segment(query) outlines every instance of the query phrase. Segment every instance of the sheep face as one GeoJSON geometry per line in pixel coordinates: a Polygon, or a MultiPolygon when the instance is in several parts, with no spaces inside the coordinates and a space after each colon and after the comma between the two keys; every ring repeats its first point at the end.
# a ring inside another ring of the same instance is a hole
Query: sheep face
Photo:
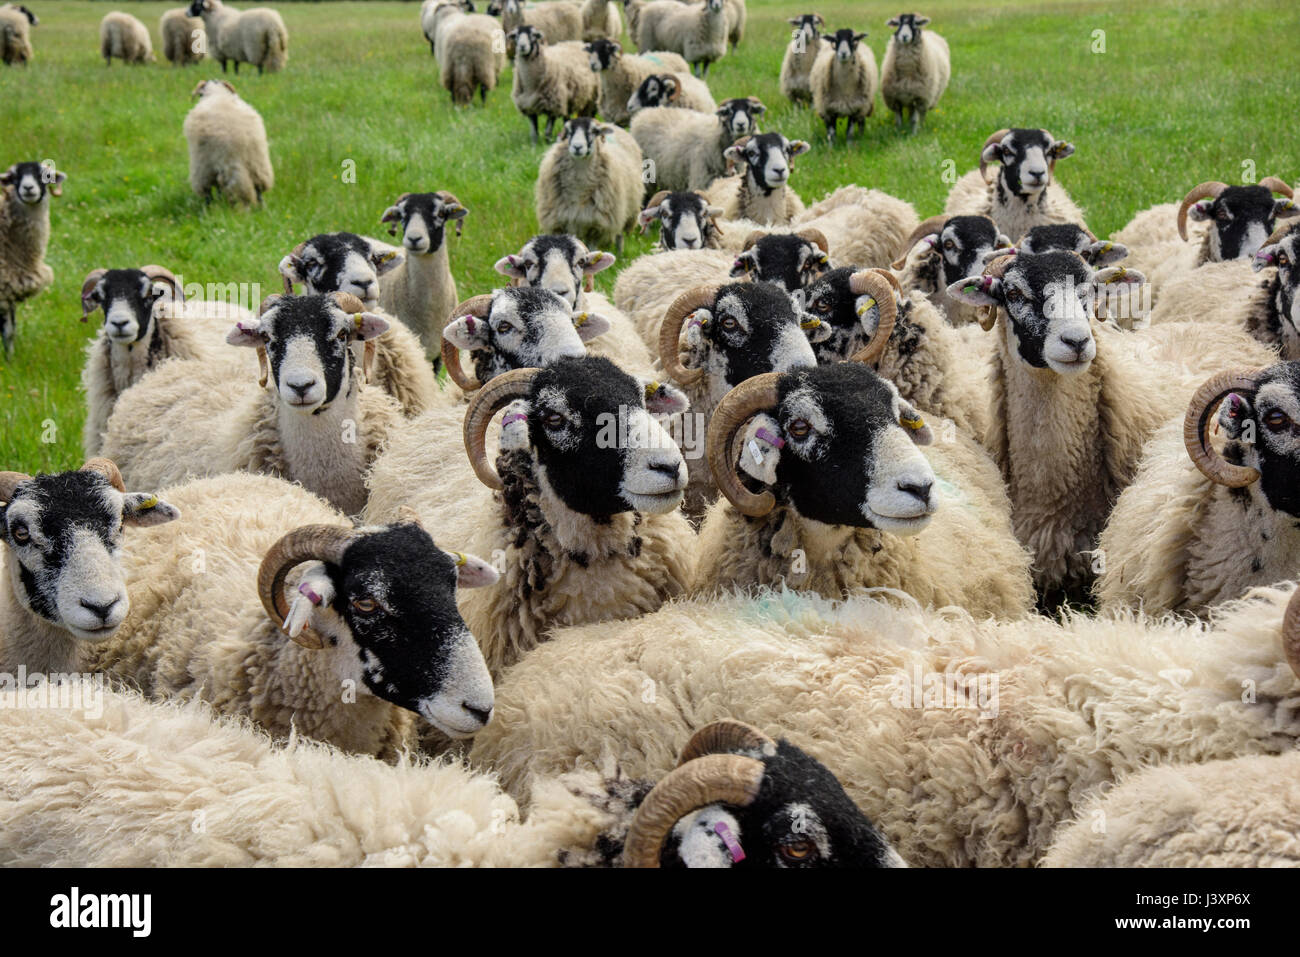
{"type": "Polygon", "coordinates": [[[832,46],[836,59],[842,63],[847,63],[853,60],[860,42],[867,37],[867,33],[858,33],[850,29],[841,29],[830,35],[823,35],[821,39],[832,46]]]}
{"type": "Polygon", "coordinates": [[[1221,191],[1217,197],[1198,201],[1188,210],[1191,220],[1212,222],[1209,237],[1211,258],[1217,262],[1253,256],[1262,246],[1275,229],[1277,218],[1300,215],[1300,208],[1292,198],[1274,199],[1272,190],[1263,185],[1242,186],[1229,186],[1221,191]]]}
{"type": "Polygon", "coordinates": [[[388,329],[389,321],[373,312],[348,312],[335,296],[307,295],[303,296],[275,295],[264,301],[256,321],[239,323],[226,337],[230,345],[265,349],[275,390],[286,407],[304,415],[322,412],[341,395],[350,395],[355,387],[355,359],[349,347],[352,342],[375,338],[388,329]]]}
{"type": "MultiPolygon", "coordinates": [[[[850,280],[855,271],[853,267],[840,267],[827,272],[810,284],[805,293],[805,324],[815,321],[826,332],[811,343],[819,364],[827,364],[847,359],[866,346],[875,333],[879,320],[879,308],[871,296],[852,292],[850,280]]],[[[904,300],[897,304],[899,324],[911,310],[911,302],[904,300]]]]}
{"type": "Polygon", "coordinates": [[[829,264],[827,254],[814,242],[796,234],[769,234],[758,238],[751,247],[740,253],[730,272],[731,277],[746,277],[756,281],[776,284],[792,296],[803,291],[825,271],[829,264]]]}
{"type": "Polygon", "coordinates": [[[776,286],[764,282],[723,285],[717,292],[711,309],[698,309],[687,322],[686,334],[691,364],[704,367],[712,382],[712,392],[724,393],[748,378],[766,372],[783,372],[815,366],[816,358],[789,296],[776,286]]]}
{"type": "Polygon", "coordinates": [[[642,109],[670,105],[680,96],[680,85],[677,79],[670,74],[655,74],[645,78],[633,93],[627,104],[628,113],[633,113],[642,109]]]}
{"type": "Polygon", "coordinates": [[[654,415],[684,412],[689,404],[683,394],[672,386],[635,380],[604,357],[563,359],[539,371],[531,380],[528,397],[510,404],[503,420],[501,452],[522,451],[532,456],[538,478],[572,512],[600,518],[628,511],[656,514],[671,512],[681,504],[687,482],[686,463],[677,445],[654,415]]]}
{"type": "Polygon", "coordinates": [[[38,26],[40,21],[37,16],[28,8],[24,5],[19,4],[14,7],[26,16],[31,26],[38,26]]]}
{"type": "Polygon", "coordinates": [[[584,49],[588,54],[591,71],[598,73],[609,69],[615,65],[621,56],[622,50],[621,45],[616,41],[605,38],[600,38],[584,44],[584,49]]]}
{"type": "Polygon", "coordinates": [[[735,163],[745,165],[746,173],[752,184],[766,195],[785,186],[790,176],[792,159],[811,149],[806,141],[790,141],[778,132],[752,135],[741,145],[733,145],[723,152],[725,157],[735,163]]]}
{"type": "Polygon", "coordinates": [[[544,367],[564,358],[582,357],[586,353],[584,342],[608,330],[609,320],[597,314],[584,312],[575,315],[573,309],[557,295],[546,290],[527,287],[514,287],[493,291],[487,316],[465,315],[444,327],[443,336],[459,349],[469,351],[474,359],[476,376],[481,383],[512,369],[544,367]]]}
{"type": "Polygon", "coordinates": [[[36,162],[21,162],[15,164],[0,174],[0,187],[12,187],[14,193],[23,205],[36,206],[42,203],[49,195],[60,196],[62,192],[61,185],[66,179],[66,174],[36,162]]]}
{"type": "Polygon", "coordinates": [[[577,308],[583,287],[590,277],[612,265],[616,260],[612,254],[600,251],[591,251],[573,235],[542,235],[531,238],[518,253],[503,257],[494,265],[497,271],[523,285],[543,289],[558,295],[573,308],[577,308]]]}
{"type": "Polygon", "coordinates": [[[1260,473],[1259,486],[1272,510],[1300,518],[1300,361],[1274,364],[1255,377],[1259,387],[1252,394],[1232,393],[1220,408],[1219,422],[1233,443],[1224,451],[1224,457],[1233,463],[1255,468],[1260,473]]]}
{"type": "Polygon", "coordinates": [[[995,255],[1006,253],[1011,242],[998,231],[992,220],[985,216],[953,216],[948,219],[938,234],[925,237],[921,242],[927,242],[939,252],[941,258],[944,285],[948,285],[970,275],[980,272],[986,262],[995,255]]]}
{"type": "Polygon", "coordinates": [[[361,236],[352,233],[340,232],[315,236],[281,259],[279,271],[288,283],[301,283],[309,295],[322,295],[332,292],[344,292],[355,296],[370,308],[378,305],[379,277],[403,262],[399,252],[377,248],[361,236]]]}
{"type": "Polygon", "coordinates": [[[613,134],[616,128],[612,124],[602,123],[590,118],[584,117],[566,121],[562,129],[560,141],[566,144],[569,155],[574,158],[581,159],[593,155],[604,141],[613,134]]]}
{"type": "Polygon", "coordinates": [[[897,16],[887,21],[887,25],[894,29],[893,41],[902,45],[919,44],[922,38],[922,28],[930,22],[929,18],[919,14],[905,13],[897,16]]]}
{"type": "Polygon", "coordinates": [[[756,98],[750,97],[734,98],[723,101],[715,112],[727,135],[734,139],[758,133],[758,117],[765,113],[766,107],[756,98]]]}
{"type": "Polygon", "coordinates": [[[295,636],[307,624],[340,655],[340,680],[350,680],[376,697],[420,715],[450,737],[463,738],[475,734],[489,721],[494,705],[493,684],[480,650],[457,610],[456,589],[491,585],[499,576],[491,565],[474,556],[442,551],[419,524],[407,523],[364,529],[355,532],[338,562],[317,562],[308,567],[285,622],[286,631],[295,636]]]}
{"type": "Polygon", "coordinates": [[[431,255],[443,246],[447,222],[459,222],[467,216],[468,210],[458,202],[449,200],[439,193],[408,193],[399,198],[398,202],[386,210],[380,221],[389,224],[389,235],[396,236],[400,228],[402,235],[402,244],[408,253],[416,255],[431,255]]]}
{"type": "Polygon", "coordinates": [[[1257,271],[1271,265],[1276,267],[1278,280],[1277,299],[1274,305],[1281,320],[1292,327],[1287,332],[1289,337],[1300,336],[1300,228],[1293,228],[1278,241],[1264,246],[1254,255],[1253,268],[1257,271]]]}
{"type": "MultiPolygon", "coordinates": [[[[1057,250],[1077,253],[1087,263],[1095,269],[1123,260],[1130,251],[1125,245],[1109,241],[1098,240],[1082,227],[1074,224],[1048,224],[1034,227],[1022,238],[1017,248],[1020,252],[1041,253],[1057,250]]],[[[985,260],[991,260],[1004,252],[994,249],[985,253],[985,260]]]]}
{"type": "Polygon", "coordinates": [[[173,297],[173,288],[164,282],[156,282],[139,269],[115,269],[103,272],[93,283],[88,279],[82,294],[83,314],[88,315],[96,309],[103,309],[105,335],[114,345],[126,345],[140,341],[152,332],[157,304],[173,297]]]}
{"type": "Polygon", "coordinates": [[[1072,144],[1054,139],[1048,131],[1040,129],[1010,129],[1000,141],[986,145],[981,157],[983,163],[1001,163],[998,178],[999,188],[1019,197],[1035,197],[1050,184],[1055,161],[1071,156],[1075,149],[1072,144]]]}
{"type": "MultiPolygon", "coordinates": [[[[537,55],[546,42],[543,32],[535,27],[525,25],[510,31],[506,39],[514,41],[517,58],[529,59],[537,55]]],[[[506,12],[511,13],[511,3],[515,4],[515,11],[517,15],[518,7],[517,0],[506,0],[506,12]]]]}
{"type": "MultiPolygon", "coordinates": [[[[84,642],[100,642],[111,636],[128,614],[129,600],[120,562],[123,526],[160,524],[179,517],[179,511],[153,494],[122,492],[99,471],[84,470],[27,478],[0,492],[7,499],[0,508],[0,532],[12,558],[10,587],[23,608],[84,642]]],[[[14,477],[14,473],[0,473],[0,481],[14,477]]]]}
{"type": "Polygon", "coordinates": [[[715,14],[719,13],[723,10],[724,4],[723,0],[706,0],[705,6],[708,12],[715,14]]]}
{"type": "Polygon", "coordinates": [[[811,51],[820,35],[820,29],[824,24],[823,18],[817,14],[806,14],[786,20],[794,29],[792,33],[792,46],[801,51],[811,51]]]}
{"type": "Polygon", "coordinates": [[[699,193],[691,191],[676,191],[657,197],[658,201],[642,210],[638,217],[641,225],[644,229],[657,220],[660,225],[660,245],[664,250],[705,248],[714,229],[713,220],[724,213],[720,207],[709,206],[707,199],[699,193]]]}

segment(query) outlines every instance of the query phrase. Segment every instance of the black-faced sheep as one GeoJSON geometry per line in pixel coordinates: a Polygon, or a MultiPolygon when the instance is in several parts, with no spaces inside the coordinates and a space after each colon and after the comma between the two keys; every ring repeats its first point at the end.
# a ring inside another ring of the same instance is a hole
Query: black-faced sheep
{"type": "Polygon", "coordinates": [[[49,196],[60,196],[67,174],[36,162],[18,162],[0,174],[0,336],[6,357],[13,356],[16,327],[16,311],[18,304],[40,293],[53,282],[53,271],[44,260],[50,236],[49,196]]]}
{"type": "Polygon", "coordinates": [[[904,291],[920,290],[942,311],[948,322],[955,326],[976,322],[976,308],[949,296],[948,287],[967,276],[978,274],[998,251],[1010,253],[1012,242],[987,215],[966,216],[941,214],[923,221],[905,241],[902,256],[891,264],[904,291]]]}
{"type": "Polygon", "coordinates": [[[555,121],[572,116],[592,116],[595,112],[599,89],[597,79],[590,69],[581,42],[547,43],[545,35],[535,27],[523,26],[511,31],[507,36],[515,43],[515,59],[512,98],[517,108],[530,122],[532,143],[537,144],[539,137],[538,116],[546,117],[545,137],[549,141],[552,137],[555,121]]]}
{"type": "Polygon", "coordinates": [[[865,127],[865,119],[873,113],[878,77],[874,56],[870,48],[861,42],[868,34],[842,28],[833,34],[823,34],[819,39],[825,44],[818,53],[809,77],[813,108],[826,127],[828,143],[835,143],[838,121],[845,119],[845,142],[853,142],[855,123],[859,134],[865,127]]]}
{"type": "Polygon", "coordinates": [[[794,28],[791,40],[784,53],[780,75],[780,92],[796,105],[811,105],[812,93],[809,79],[812,68],[820,51],[820,30],[824,28],[825,22],[821,15],[813,13],[791,18],[786,21],[794,28]]]}
{"type": "Polygon", "coordinates": [[[622,254],[624,233],[636,226],[643,191],[641,149],[630,133],[616,126],[584,117],[566,121],[557,140],[542,157],[535,186],[535,208],[540,229],[550,233],[570,233],[591,246],[614,246],[618,254],[622,254]]]}
{"type": "Polygon", "coordinates": [[[683,71],[679,73],[656,73],[646,77],[631,95],[626,105],[628,115],[634,115],[640,110],[657,107],[672,107],[710,113],[718,109],[705,81],[683,71]]]}
{"type": "Polygon", "coordinates": [[[446,227],[454,223],[458,238],[469,210],[450,192],[439,191],[428,193],[403,193],[382,215],[381,222],[389,224],[389,236],[396,236],[400,229],[405,256],[399,264],[388,270],[379,284],[379,307],[393,315],[418,336],[431,360],[440,354],[442,328],[458,300],[455,281],[450,270],[446,227]]]}
{"type": "Polygon", "coordinates": [[[261,117],[253,107],[237,95],[232,85],[223,80],[205,80],[196,86],[191,96],[199,100],[186,116],[182,127],[189,149],[189,179],[192,190],[206,202],[214,188],[228,201],[244,207],[262,203],[262,194],[274,185],[274,174],[269,154],[265,128],[261,117]]]}
{"type": "Polygon", "coordinates": [[[698,191],[676,191],[660,190],[647,203],[637,217],[643,232],[647,232],[653,223],[659,223],[659,237],[657,245],[658,250],[718,248],[721,233],[716,218],[722,215],[722,208],[710,206],[704,195],[698,191]]]}
{"type": "Polygon", "coordinates": [[[259,74],[284,69],[288,56],[288,33],[282,17],[275,9],[263,7],[240,11],[226,5],[220,0],[193,0],[188,9],[190,17],[202,17],[206,30],[209,53],[221,62],[222,71],[226,72],[228,61],[233,61],[236,75],[241,62],[257,65],[259,74]]]}
{"type": "Polygon", "coordinates": [[[704,190],[711,204],[722,208],[724,220],[747,219],[762,225],[787,225],[804,212],[804,203],[789,186],[793,158],[808,151],[810,144],[801,140],[789,141],[781,133],[761,133],[742,137],[724,151],[724,158],[743,168],[740,173],[715,180],[704,190]]]}
{"type": "Polygon", "coordinates": [[[890,19],[886,24],[895,30],[889,41],[882,67],[881,92],[885,104],[894,114],[897,128],[902,129],[905,112],[910,110],[910,126],[913,133],[919,130],[928,111],[934,109],[947,87],[951,71],[948,43],[941,35],[923,28],[931,22],[927,16],[905,13],[890,19]]]}
{"type": "Polygon", "coordinates": [[[758,131],[758,119],[767,109],[755,97],[727,99],[712,113],[676,110],[661,107],[642,110],[633,117],[629,128],[650,165],[646,167],[651,179],[646,185],[668,190],[704,189],[718,177],[726,174],[728,169],[725,151],[738,139],[758,131]]]}
{"type": "Polygon", "coordinates": [[[641,82],[651,74],[666,72],[687,72],[689,67],[679,54],[662,51],[655,51],[637,55],[624,53],[621,45],[614,39],[606,38],[594,40],[585,44],[591,69],[599,75],[600,91],[598,99],[598,114],[608,122],[624,125],[629,123],[628,101],[641,82]]]}

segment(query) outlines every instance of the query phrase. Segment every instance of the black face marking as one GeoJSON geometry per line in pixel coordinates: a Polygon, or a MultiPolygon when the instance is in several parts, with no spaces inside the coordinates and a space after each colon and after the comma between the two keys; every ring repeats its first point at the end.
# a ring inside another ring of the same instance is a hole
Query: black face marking
{"type": "Polygon", "coordinates": [[[676,89],[675,85],[670,86],[671,78],[665,73],[664,75],[652,75],[644,79],[634,92],[632,102],[639,108],[650,108],[660,106],[669,101],[671,95],[676,89]]]}
{"type": "Polygon", "coordinates": [[[788,179],[793,151],[790,142],[780,133],[762,133],[750,137],[744,148],[742,155],[750,182],[765,195],[770,195],[775,189],[783,187],[788,179]],[[769,182],[769,175],[772,170],[784,170],[785,178],[777,177],[777,181],[769,182]]]}
{"type": "Polygon", "coordinates": [[[442,247],[445,237],[445,228],[448,220],[446,203],[437,193],[411,193],[396,204],[401,213],[401,222],[390,225],[390,235],[402,236],[403,244],[408,250],[421,254],[434,253],[442,247]],[[418,236],[418,249],[406,244],[406,239],[413,219],[422,222],[424,235],[418,236]]]}
{"type": "Polygon", "coordinates": [[[890,20],[889,24],[894,27],[894,39],[901,44],[914,44],[920,42],[922,33],[923,25],[928,22],[928,18],[919,18],[915,13],[904,13],[890,20]]]}
{"type": "Polygon", "coordinates": [[[747,274],[757,281],[775,283],[791,294],[805,288],[824,272],[827,261],[825,255],[815,243],[794,234],[770,234],[761,237],[738,260],[740,272],[733,268],[732,275],[747,274]]]}
{"type": "MultiPolygon", "coordinates": [[[[320,294],[342,290],[344,285],[358,277],[351,275],[357,263],[351,256],[360,256],[370,267],[370,271],[374,272],[374,252],[369,243],[356,234],[344,232],[316,235],[305,243],[301,256],[304,283],[312,293],[320,294]]],[[[369,282],[377,284],[377,274],[365,277],[369,282]]],[[[377,286],[368,290],[371,297],[377,293],[377,286]]]]}
{"type": "Polygon", "coordinates": [[[153,331],[153,315],[155,303],[164,295],[162,291],[154,288],[152,281],[141,271],[136,269],[111,269],[103,276],[93,293],[94,298],[103,312],[105,329],[111,333],[121,328],[123,322],[128,322],[123,310],[131,312],[137,326],[133,341],[139,342],[153,331]]]}
{"type": "Polygon", "coordinates": [[[596,57],[601,71],[608,70],[617,60],[621,54],[619,46],[613,41],[607,38],[600,38],[585,44],[585,48],[589,55],[596,57]]]}
{"type": "Polygon", "coordinates": [[[999,187],[1013,195],[1022,197],[1034,195],[1044,190],[1051,177],[1051,152],[1054,140],[1044,129],[1011,129],[998,150],[998,160],[1001,164],[998,181],[999,187]]]}
{"type": "Polygon", "coordinates": [[[719,104],[715,113],[726,128],[730,136],[737,139],[743,136],[758,133],[758,117],[766,110],[761,102],[753,98],[743,97],[728,99],[719,104]]]}
{"type": "Polygon", "coordinates": [[[831,44],[837,56],[842,57],[851,57],[855,52],[860,41],[858,33],[852,29],[844,28],[824,36],[824,40],[831,44]]]}
{"type": "Polygon", "coordinates": [[[792,332],[807,343],[790,299],[780,288],[767,283],[736,283],[721,287],[715,296],[711,317],[700,329],[701,337],[711,353],[722,358],[724,379],[733,386],[759,373],[772,371],[782,358],[792,332]]]}
{"type": "Polygon", "coordinates": [[[701,248],[708,245],[708,240],[715,227],[707,215],[708,204],[704,197],[692,191],[677,191],[669,194],[659,206],[660,242],[664,249],[701,248]],[[684,237],[684,226],[694,226],[685,230],[695,242],[688,245],[684,237]]]}
{"type": "Polygon", "coordinates": [[[572,320],[568,305],[557,295],[544,289],[527,286],[503,288],[493,302],[492,309],[487,319],[482,321],[489,341],[485,347],[472,350],[470,354],[478,381],[483,382],[512,369],[542,366],[556,346],[553,333],[557,325],[562,324],[572,328],[572,320]]]}
{"type": "Polygon", "coordinates": [[[866,339],[855,306],[857,296],[850,290],[849,281],[855,270],[851,267],[842,267],[826,272],[807,288],[805,313],[831,326],[832,332],[828,338],[811,344],[820,365],[844,359],[866,343],[866,339]]]}
{"type": "Polygon", "coordinates": [[[1073,224],[1047,224],[1033,227],[1020,242],[1020,249],[1025,252],[1040,253],[1056,250],[1075,252],[1082,255],[1093,240],[1080,226],[1073,224]]]}
{"type": "Polygon", "coordinates": [[[1225,261],[1253,254],[1249,235],[1253,228],[1256,244],[1262,236],[1270,236],[1275,228],[1275,201],[1272,193],[1267,187],[1259,185],[1228,186],[1220,195],[1209,203],[1209,220],[1218,237],[1219,259],[1225,261]]]}
{"type": "Polygon", "coordinates": [[[1088,289],[1091,282],[1091,271],[1076,254],[1056,251],[1041,254],[1024,253],[1016,255],[1004,274],[1002,303],[1016,335],[1018,353],[1023,361],[1034,368],[1049,368],[1044,352],[1052,323],[1044,313],[1053,294],[1072,285],[1077,294],[1088,289]]]}
{"type": "MultiPolygon", "coordinates": [[[[1255,439],[1256,465],[1260,473],[1259,487],[1272,510],[1300,518],[1300,424],[1292,420],[1291,415],[1294,411],[1260,400],[1257,394],[1249,397],[1249,405],[1246,415],[1253,422],[1255,439]]],[[[1300,360],[1274,364],[1258,376],[1259,387],[1280,383],[1296,401],[1300,403],[1300,360]]],[[[1246,450],[1238,441],[1225,450],[1225,458],[1240,462],[1246,450]]],[[[1240,435],[1244,424],[1242,420],[1234,434],[1240,435]]]]}
{"type": "Polygon", "coordinates": [[[28,161],[16,163],[0,175],[0,187],[11,185],[20,200],[25,204],[34,205],[45,199],[49,192],[48,173],[41,163],[28,161]]]}
{"type": "Polygon", "coordinates": [[[271,375],[278,388],[281,384],[282,369],[292,342],[304,339],[310,343],[322,367],[325,378],[325,398],[318,412],[324,409],[338,396],[345,381],[353,383],[354,356],[348,347],[351,337],[345,334],[340,336],[340,328],[346,333],[346,326],[341,327],[338,321],[340,310],[331,297],[323,295],[282,296],[262,318],[262,328],[266,338],[265,346],[271,369],[271,375]]]}
{"type": "Polygon", "coordinates": [[[945,224],[937,239],[937,246],[941,257],[945,285],[983,271],[983,253],[997,247],[998,231],[993,222],[986,216],[953,216],[945,224]]]}

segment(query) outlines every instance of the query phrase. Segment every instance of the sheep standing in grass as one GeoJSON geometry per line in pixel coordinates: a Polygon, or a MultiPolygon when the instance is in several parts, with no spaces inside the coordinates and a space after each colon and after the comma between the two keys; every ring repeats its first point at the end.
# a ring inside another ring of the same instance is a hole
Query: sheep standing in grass
{"type": "Polygon", "coordinates": [[[622,35],[623,27],[617,4],[611,0],[584,0],[582,5],[583,34],[581,39],[587,42],[603,39],[613,40],[622,35]]]}
{"type": "Polygon", "coordinates": [[[588,53],[591,70],[599,75],[600,91],[598,99],[598,114],[608,122],[625,125],[629,122],[628,101],[643,80],[653,74],[668,71],[685,73],[690,69],[679,54],[658,51],[637,55],[624,53],[620,44],[612,39],[603,38],[586,43],[584,48],[588,53]]]}
{"type": "Polygon", "coordinates": [[[716,218],[722,215],[721,207],[711,207],[703,194],[698,191],[674,191],[662,190],[653,195],[639,214],[638,220],[643,232],[648,232],[651,224],[658,222],[660,229],[657,250],[718,249],[721,234],[716,218]]]}
{"type": "Polygon", "coordinates": [[[418,335],[427,355],[434,360],[440,353],[442,328],[458,300],[455,281],[450,270],[447,243],[447,226],[454,222],[458,236],[468,211],[452,193],[440,191],[432,193],[403,193],[383,214],[380,221],[389,224],[390,235],[396,235],[400,229],[406,255],[400,264],[388,272],[380,283],[379,305],[418,335]]]}
{"type": "Polygon", "coordinates": [[[888,44],[882,67],[881,93],[886,106],[894,113],[897,128],[902,129],[905,111],[910,110],[910,126],[913,133],[919,131],[927,112],[934,109],[947,87],[951,71],[949,49],[946,40],[935,32],[923,29],[930,21],[928,17],[907,13],[890,19],[887,24],[895,30],[888,44]]]}
{"type": "Polygon", "coordinates": [[[475,91],[479,92],[480,102],[485,103],[487,93],[496,87],[506,62],[506,49],[504,36],[496,21],[486,15],[464,13],[457,4],[443,4],[438,8],[448,14],[438,20],[436,49],[440,52],[439,61],[441,86],[451,94],[453,104],[459,106],[471,105],[475,91]]]}
{"type": "Polygon", "coordinates": [[[641,111],[634,117],[629,129],[642,151],[643,156],[652,163],[653,181],[648,184],[660,189],[673,190],[704,189],[729,170],[724,151],[740,138],[758,132],[758,119],[767,108],[754,97],[726,99],[716,110],[709,113],[654,107],[641,111]]]}
{"type": "Polygon", "coordinates": [[[144,24],[135,17],[119,11],[113,11],[104,16],[100,25],[100,49],[107,66],[111,66],[112,59],[116,57],[129,64],[141,64],[155,61],[150,35],[144,24]]]}
{"type": "Polygon", "coordinates": [[[845,142],[853,142],[855,123],[859,134],[865,127],[865,119],[872,114],[878,81],[877,68],[872,50],[861,42],[868,34],[843,29],[821,37],[823,45],[809,76],[814,111],[826,126],[828,143],[836,140],[838,120],[845,119],[845,142]]]}
{"type": "Polygon", "coordinates": [[[177,8],[164,12],[160,18],[159,27],[165,58],[174,65],[184,66],[202,61],[207,45],[205,29],[201,19],[189,15],[188,8],[177,8]]]}
{"type": "Polygon", "coordinates": [[[257,8],[241,11],[225,5],[222,0],[193,0],[188,9],[191,17],[202,17],[206,30],[209,53],[221,62],[222,71],[226,72],[228,61],[233,61],[236,75],[241,62],[257,65],[259,74],[281,70],[287,62],[288,33],[282,18],[276,10],[269,8],[257,8]]]}
{"type": "Polygon", "coordinates": [[[808,151],[811,145],[801,140],[789,141],[782,134],[769,132],[742,137],[724,151],[724,158],[743,168],[740,173],[715,180],[704,190],[710,204],[722,208],[724,220],[746,219],[762,225],[783,225],[791,223],[804,211],[804,203],[789,185],[793,158],[808,151]]]}
{"type": "Polygon", "coordinates": [[[0,174],[0,338],[7,358],[13,356],[16,327],[16,306],[47,288],[53,281],[53,271],[44,261],[50,235],[49,196],[60,196],[66,174],[36,162],[19,162],[0,174]]]}
{"type": "Polygon", "coordinates": [[[812,101],[812,92],[810,84],[810,74],[821,48],[819,40],[821,30],[826,23],[820,14],[804,14],[786,21],[794,27],[792,38],[785,51],[780,72],[780,90],[795,105],[810,105],[812,101]]]}
{"type": "Polygon", "coordinates": [[[555,122],[574,115],[591,116],[595,112],[599,89],[596,77],[591,71],[581,44],[574,42],[548,44],[544,34],[534,27],[525,25],[514,30],[506,36],[514,41],[516,51],[512,95],[513,102],[531,124],[531,140],[535,145],[539,140],[538,116],[546,117],[545,137],[549,141],[552,137],[555,122]]]}
{"type": "Polygon", "coordinates": [[[710,64],[726,55],[728,46],[728,24],[725,0],[705,0],[701,3],[686,4],[673,0],[656,0],[644,6],[640,14],[637,37],[639,51],[666,50],[680,53],[699,76],[706,77],[710,64]]]}
{"type": "Polygon", "coordinates": [[[0,58],[7,66],[16,63],[25,65],[33,58],[33,51],[30,35],[30,28],[39,24],[39,18],[24,5],[10,3],[0,4],[0,58]]]}
{"type": "Polygon", "coordinates": [[[268,149],[265,127],[261,117],[253,107],[237,95],[232,85],[223,80],[205,80],[196,85],[192,95],[200,100],[186,116],[182,129],[188,143],[190,166],[190,184],[195,194],[208,201],[214,188],[229,202],[243,206],[261,205],[263,193],[274,185],[274,175],[268,149]]]}
{"type": "Polygon", "coordinates": [[[542,232],[571,233],[590,246],[614,246],[620,256],[623,249],[623,234],[635,226],[643,193],[640,148],[630,134],[618,127],[588,118],[579,118],[565,122],[558,141],[544,155],[540,165],[535,190],[536,215],[542,232]]]}

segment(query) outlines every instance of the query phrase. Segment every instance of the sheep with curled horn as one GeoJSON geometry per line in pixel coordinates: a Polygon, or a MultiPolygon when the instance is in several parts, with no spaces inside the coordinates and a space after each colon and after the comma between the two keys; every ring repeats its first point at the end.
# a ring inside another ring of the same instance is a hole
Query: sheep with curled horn
{"type": "Polygon", "coordinates": [[[990,260],[1013,250],[1011,241],[987,215],[958,215],[940,214],[921,222],[906,239],[900,257],[891,264],[904,291],[920,290],[943,314],[954,327],[976,322],[976,309],[950,296],[947,290],[952,283],[981,271],[990,260]]]}
{"type": "Polygon", "coordinates": [[[791,233],[775,233],[764,230],[751,230],[730,272],[731,278],[773,283],[779,286],[792,296],[803,291],[829,268],[828,243],[824,234],[813,228],[803,228],[791,233]]]}

